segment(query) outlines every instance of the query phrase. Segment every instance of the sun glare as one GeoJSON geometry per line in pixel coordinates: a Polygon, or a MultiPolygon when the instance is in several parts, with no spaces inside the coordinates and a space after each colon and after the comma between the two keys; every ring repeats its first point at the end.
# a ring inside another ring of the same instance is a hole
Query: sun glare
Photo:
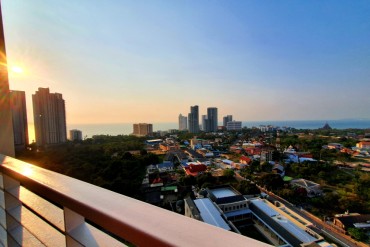
{"type": "Polygon", "coordinates": [[[33,174],[33,170],[31,166],[30,165],[26,165],[25,168],[24,166],[21,173],[26,176],[29,176],[33,174]]]}
{"type": "Polygon", "coordinates": [[[23,73],[23,69],[22,68],[17,66],[13,66],[12,68],[11,66],[11,70],[12,72],[20,74],[23,73]]]}

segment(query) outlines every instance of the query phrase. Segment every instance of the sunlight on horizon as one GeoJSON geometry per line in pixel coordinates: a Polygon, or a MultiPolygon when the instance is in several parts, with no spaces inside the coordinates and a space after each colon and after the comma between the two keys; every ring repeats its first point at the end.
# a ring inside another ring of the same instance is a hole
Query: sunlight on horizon
{"type": "Polygon", "coordinates": [[[34,125],[33,123],[29,123],[28,126],[28,132],[29,144],[33,143],[36,139],[35,138],[35,132],[34,125]]]}

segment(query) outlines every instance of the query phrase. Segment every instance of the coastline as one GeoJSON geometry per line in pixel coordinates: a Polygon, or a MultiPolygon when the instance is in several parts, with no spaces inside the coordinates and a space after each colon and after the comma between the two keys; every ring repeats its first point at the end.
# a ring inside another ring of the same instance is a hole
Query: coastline
{"type": "MultiPolygon", "coordinates": [[[[321,128],[327,123],[334,129],[370,129],[370,120],[366,119],[361,120],[301,120],[291,121],[293,120],[285,121],[242,121],[242,126],[249,128],[253,127],[257,127],[261,125],[271,125],[279,127],[290,127],[298,129],[316,129],[321,128]]],[[[133,123],[114,123],[112,124],[68,124],[68,130],[74,129],[78,129],[82,131],[84,136],[90,137],[101,134],[104,135],[130,135],[133,131],[133,123]]],[[[178,123],[174,122],[167,122],[163,123],[153,123],[153,131],[166,131],[170,129],[178,129],[178,123]]]]}

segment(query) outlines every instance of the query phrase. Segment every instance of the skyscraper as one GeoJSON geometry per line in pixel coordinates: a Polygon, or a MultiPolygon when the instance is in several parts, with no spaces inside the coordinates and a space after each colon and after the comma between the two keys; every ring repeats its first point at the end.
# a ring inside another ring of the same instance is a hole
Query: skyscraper
{"type": "Polygon", "coordinates": [[[232,120],[232,115],[228,115],[224,117],[223,118],[223,126],[226,127],[228,122],[231,122],[232,120]]]}
{"type": "Polygon", "coordinates": [[[202,121],[201,130],[203,131],[207,131],[207,121],[208,123],[207,115],[202,115],[201,119],[202,121]]]}
{"type": "Polygon", "coordinates": [[[26,145],[28,145],[29,141],[28,140],[28,125],[27,121],[26,102],[25,92],[23,91],[16,91],[12,90],[14,91],[10,91],[10,102],[12,114],[13,123],[14,143],[16,149],[18,150],[25,149],[26,145]]]}
{"type": "Polygon", "coordinates": [[[36,141],[37,146],[43,146],[47,145],[58,144],[66,142],[67,137],[66,125],[65,102],[62,97],[62,94],[56,93],[50,93],[49,88],[40,88],[32,95],[33,105],[34,120],[36,141]]]}
{"type": "Polygon", "coordinates": [[[180,131],[188,129],[187,128],[187,122],[188,120],[186,116],[182,116],[182,114],[180,114],[179,117],[179,129],[180,131]]]}
{"type": "Polygon", "coordinates": [[[199,131],[199,107],[196,105],[190,107],[190,113],[188,115],[188,124],[189,132],[192,133],[198,133],[199,131]]]}
{"type": "Polygon", "coordinates": [[[218,128],[218,109],[215,107],[210,107],[208,108],[207,109],[207,117],[208,121],[206,121],[206,131],[209,132],[216,132],[218,128]]]}
{"type": "Polygon", "coordinates": [[[143,136],[152,135],[153,133],[153,126],[152,124],[144,123],[136,123],[138,124],[133,124],[133,135],[139,136],[143,136]]]}

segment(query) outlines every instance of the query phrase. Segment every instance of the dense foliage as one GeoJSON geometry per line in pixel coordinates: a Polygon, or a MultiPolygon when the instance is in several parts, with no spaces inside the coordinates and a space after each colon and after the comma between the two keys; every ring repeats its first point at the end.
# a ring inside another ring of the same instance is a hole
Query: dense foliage
{"type": "Polygon", "coordinates": [[[39,152],[36,148],[18,155],[20,159],[47,169],[55,171],[108,189],[119,193],[133,197],[140,198],[140,186],[146,170],[147,165],[158,163],[158,157],[153,154],[148,154],[145,152],[138,152],[134,155],[129,152],[131,150],[142,150],[144,144],[143,139],[131,136],[96,136],[79,143],[68,143],[48,148],[39,152]]]}

